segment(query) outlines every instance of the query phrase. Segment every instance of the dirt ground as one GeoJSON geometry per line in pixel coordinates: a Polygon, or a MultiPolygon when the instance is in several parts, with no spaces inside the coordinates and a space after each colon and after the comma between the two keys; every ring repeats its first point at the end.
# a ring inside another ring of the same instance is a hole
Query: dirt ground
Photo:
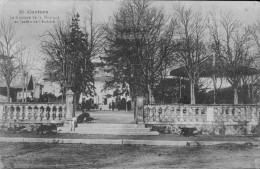
{"type": "Polygon", "coordinates": [[[0,143],[1,166],[7,166],[17,168],[49,168],[53,169],[58,168],[62,169],[67,168],[79,169],[92,168],[162,168],[260,168],[260,149],[256,146],[250,146],[230,144],[226,144],[211,146],[187,147],[152,146],[136,145],[96,145],[74,144],[28,143],[0,143]]]}

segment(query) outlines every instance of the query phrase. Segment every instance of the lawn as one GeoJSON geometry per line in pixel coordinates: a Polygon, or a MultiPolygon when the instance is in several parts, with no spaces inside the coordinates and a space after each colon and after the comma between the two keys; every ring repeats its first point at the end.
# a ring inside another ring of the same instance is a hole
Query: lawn
{"type": "Polygon", "coordinates": [[[256,146],[250,146],[231,144],[226,144],[211,146],[189,147],[150,146],[138,145],[96,145],[74,144],[62,144],[40,143],[0,143],[0,152],[2,165],[5,165],[16,168],[58,168],[62,169],[67,168],[79,169],[88,168],[247,168],[260,167],[260,149],[256,146]]]}

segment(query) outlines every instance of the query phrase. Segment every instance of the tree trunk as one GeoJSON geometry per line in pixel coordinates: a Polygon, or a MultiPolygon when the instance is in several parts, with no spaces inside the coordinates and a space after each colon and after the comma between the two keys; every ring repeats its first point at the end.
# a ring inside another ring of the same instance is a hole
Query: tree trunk
{"type": "Polygon", "coordinates": [[[25,92],[26,90],[25,98],[25,102],[27,102],[27,98],[28,88],[28,73],[26,76],[26,80],[25,85],[26,89],[25,92]]]}
{"type": "Polygon", "coordinates": [[[251,95],[252,100],[252,104],[256,104],[255,92],[256,92],[255,88],[256,87],[252,86],[251,95]]]}
{"type": "Polygon", "coordinates": [[[216,78],[214,74],[213,79],[214,90],[213,99],[213,104],[216,104],[216,89],[217,91],[216,84],[216,78]]]}
{"type": "Polygon", "coordinates": [[[192,81],[190,84],[190,94],[191,100],[190,104],[195,104],[195,95],[194,88],[194,84],[192,81]]]}
{"type": "Polygon", "coordinates": [[[148,83],[148,104],[152,104],[152,93],[150,85],[148,83]]]}
{"type": "Polygon", "coordinates": [[[7,84],[7,102],[10,103],[10,84],[7,84]]]}
{"type": "Polygon", "coordinates": [[[182,80],[180,76],[180,81],[179,90],[180,92],[179,101],[182,97],[182,86],[181,88],[182,84],[182,80]]]}
{"type": "Polygon", "coordinates": [[[25,82],[25,78],[24,73],[23,71],[22,84],[22,102],[24,102],[24,94],[25,82]]]}
{"type": "Polygon", "coordinates": [[[234,104],[238,104],[238,94],[237,87],[234,87],[234,104]]]}
{"type": "Polygon", "coordinates": [[[251,103],[252,105],[252,99],[251,95],[250,88],[251,87],[249,83],[248,84],[248,89],[247,87],[248,97],[248,103],[251,103]]]}

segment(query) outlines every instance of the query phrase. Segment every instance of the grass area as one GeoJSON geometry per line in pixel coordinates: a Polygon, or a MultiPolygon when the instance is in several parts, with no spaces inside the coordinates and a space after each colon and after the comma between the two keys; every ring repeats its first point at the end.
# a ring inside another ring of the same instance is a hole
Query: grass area
{"type": "Polygon", "coordinates": [[[76,169],[87,168],[251,168],[257,166],[260,155],[260,150],[256,147],[243,145],[225,144],[213,146],[191,147],[150,146],[138,145],[95,145],[73,144],[57,144],[35,143],[0,143],[0,150],[1,160],[4,165],[14,166],[16,168],[72,168],[76,169]]]}

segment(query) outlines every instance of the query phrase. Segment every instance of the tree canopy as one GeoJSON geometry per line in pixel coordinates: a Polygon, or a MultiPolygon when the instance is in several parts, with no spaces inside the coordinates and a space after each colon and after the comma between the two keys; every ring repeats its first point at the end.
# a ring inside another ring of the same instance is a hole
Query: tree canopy
{"type": "Polygon", "coordinates": [[[125,82],[129,84],[131,96],[134,98],[138,95],[146,95],[148,104],[152,102],[152,96],[155,88],[159,83],[163,76],[164,71],[168,68],[171,62],[169,62],[173,53],[175,46],[173,39],[175,27],[175,22],[169,22],[163,12],[163,10],[152,7],[148,1],[141,1],[134,0],[122,2],[120,8],[111,19],[109,23],[105,26],[107,44],[106,49],[106,57],[102,58],[108,66],[107,71],[113,75],[113,80],[107,83],[111,85],[126,83],[125,82]]]}

